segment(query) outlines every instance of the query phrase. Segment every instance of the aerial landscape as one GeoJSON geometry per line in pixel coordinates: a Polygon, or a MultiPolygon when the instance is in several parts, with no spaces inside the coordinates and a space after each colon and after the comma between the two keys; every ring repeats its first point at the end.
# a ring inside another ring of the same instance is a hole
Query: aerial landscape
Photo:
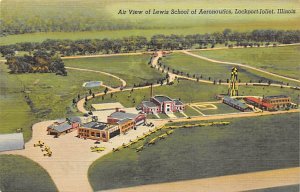
{"type": "Polygon", "coordinates": [[[300,4],[298,0],[253,0],[207,0],[165,1],[135,0],[96,1],[90,0],[0,0],[0,6],[0,123],[0,191],[60,191],[64,192],[75,191],[81,192],[98,191],[205,191],[298,192],[300,182],[299,151],[300,53],[300,4]]]}

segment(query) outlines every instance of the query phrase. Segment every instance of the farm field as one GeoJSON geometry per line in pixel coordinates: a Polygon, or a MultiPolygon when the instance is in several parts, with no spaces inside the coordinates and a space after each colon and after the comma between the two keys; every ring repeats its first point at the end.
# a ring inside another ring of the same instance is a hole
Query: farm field
{"type": "Polygon", "coordinates": [[[58,191],[54,183],[48,173],[39,165],[33,161],[27,158],[21,156],[13,155],[0,155],[0,187],[2,191],[25,191],[23,192],[38,191],[49,192],[58,191]]]}
{"type": "MultiPolygon", "coordinates": [[[[233,65],[227,65],[210,62],[181,53],[173,53],[162,59],[162,63],[172,69],[178,70],[187,73],[189,73],[191,77],[193,74],[202,75],[202,79],[208,80],[209,76],[213,80],[218,82],[221,78],[222,82],[226,82],[230,77],[230,73],[233,65]]],[[[289,83],[292,85],[297,85],[297,83],[293,81],[283,80],[274,77],[260,72],[255,71],[251,69],[244,68],[237,66],[239,71],[238,78],[243,82],[249,82],[250,80],[253,82],[257,82],[260,80],[265,83],[266,83],[270,80],[275,83],[281,83],[282,81],[285,83],[289,83]]],[[[207,51],[198,51],[202,53],[207,51]]],[[[228,52],[232,51],[231,48],[228,52]]],[[[218,49],[213,51],[219,51],[218,49]]]]}
{"type": "Polygon", "coordinates": [[[249,48],[224,50],[202,51],[192,51],[193,53],[210,58],[222,61],[234,62],[239,63],[245,64],[263,69],[273,73],[297,79],[299,79],[299,75],[298,73],[300,69],[299,63],[300,57],[299,53],[300,51],[300,46],[288,46],[286,47],[279,47],[257,48],[249,48]]]}
{"type": "MultiPolygon", "coordinates": [[[[0,64],[1,94],[0,108],[6,110],[0,110],[1,124],[0,133],[8,133],[15,132],[17,128],[23,128],[25,140],[27,141],[31,136],[31,125],[39,120],[61,118],[78,113],[76,109],[72,107],[72,99],[77,97],[77,93],[81,95],[81,97],[88,93],[89,88],[83,88],[82,84],[87,81],[99,80],[113,86],[117,86],[121,83],[117,79],[96,73],[90,72],[85,72],[72,70],[68,70],[68,76],[58,76],[54,74],[47,73],[43,74],[9,74],[6,65],[0,64]],[[32,102],[31,108],[26,102],[25,96],[28,96],[32,102]]],[[[104,90],[104,88],[100,87],[91,89],[94,92],[99,92],[104,90]]]]}
{"type": "Polygon", "coordinates": [[[111,73],[125,80],[129,87],[135,85],[141,84],[145,84],[147,82],[151,83],[156,83],[158,79],[164,78],[165,75],[149,67],[148,63],[150,59],[150,55],[133,55],[131,56],[116,56],[110,57],[90,58],[72,59],[68,59],[64,60],[66,66],[73,67],[88,69],[96,70],[111,73]]]}
{"type": "MultiPolygon", "coordinates": [[[[94,190],[102,190],[112,188],[116,188],[155,183],[201,178],[266,170],[299,166],[299,128],[298,113],[273,116],[266,116],[262,117],[234,119],[230,120],[231,124],[224,127],[197,127],[190,129],[181,129],[175,130],[173,134],[164,140],[159,141],[153,146],[146,147],[143,151],[136,153],[134,147],[128,149],[124,149],[119,152],[109,154],[93,163],[89,170],[89,179],[94,190]]],[[[142,145],[142,141],[135,146],[142,145]]]]}
{"type": "MultiPolygon", "coordinates": [[[[179,98],[185,103],[203,102],[214,101],[216,100],[215,96],[218,94],[227,94],[228,87],[223,85],[219,85],[207,84],[191,81],[185,80],[181,80],[178,82],[180,83],[176,82],[172,85],[154,87],[154,95],[166,95],[172,98],[179,98]]],[[[125,91],[117,93],[114,93],[112,98],[110,94],[106,96],[102,99],[102,97],[97,97],[94,99],[88,101],[88,106],[95,103],[102,103],[119,102],[125,107],[135,107],[140,104],[144,100],[149,100],[150,94],[150,88],[146,88],[148,89],[135,90],[130,95],[129,91],[125,91]]],[[[291,96],[293,102],[297,102],[299,91],[294,89],[291,89],[276,87],[250,86],[239,86],[239,94],[249,96],[278,95],[283,94],[291,96]]],[[[194,113],[198,112],[193,112],[189,110],[189,112],[194,113]]]]}

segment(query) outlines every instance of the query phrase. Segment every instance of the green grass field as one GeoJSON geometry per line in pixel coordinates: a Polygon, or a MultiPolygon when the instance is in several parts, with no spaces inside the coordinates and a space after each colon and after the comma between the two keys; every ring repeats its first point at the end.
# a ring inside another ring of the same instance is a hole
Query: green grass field
{"type": "Polygon", "coordinates": [[[128,86],[133,86],[133,83],[137,85],[140,83],[145,84],[143,83],[149,82],[156,83],[158,78],[160,79],[166,76],[151,68],[147,64],[150,59],[150,55],[138,55],[134,56],[118,56],[108,57],[92,58],[70,59],[64,60],[66,66],[82,68],[87,69],[97,70],[106,72],[111,73],[119,77],[124,79],[127,83],[128,86]]]}
{"type": "Polygon", "coordinates": [[[260,48],[232,49],[224,50],[202,51],[194,51],[192,52],[203,56],[223,61],[225,61],[241,63],[256,67],[267,70],[267,71],[286,76],[293,78],[299,79],[299,73],[300,68],[299,64],[300,56],[299,54],[300,50],[300,46],[290,46],[286,47],[278,47],[260,48]]]}
{"type": "Polygon", "coordinates": [[[217,109],[203,110],[200,109],[201,112],[206,115],[222,114],[229,113],[235,113],[242,112],[238,110],[231,107],[227,105],[222,103],[217,103],[219,104],[212,104],[214,105],[218,108],[217,109]]]}
{"type": "MultiPolygon", "coordinates": [[[[67,116],[77,114],[76,109],[71,106],[73,98],[76,98],[78,93],[83,97],[90,90],[82,87],[82,84],[87,81],[94,81],[98,80],[102,81],[106,84],[114,86],[118,86],[120,83],[117,79],[97,73],[71,70],[68,70],[68,76],[56,76],[58,75],[48,73],[44,74],[9,74],[6,65],[0,63],[0,76],[1,84],[0,88],[1,92],[0,109],[0,118],[1,120],[0,133],[8,133],[15,132],[17,128],[23,128],[25,140],[29,140],[31,136],[31,125],[36,122],[42,120],[46,120],[58,118],[62,118],[67,116]],[[33,103],[33,107],[31,109],[27,104],[24,97],[28,95],[33,103]]],[[[91,89],[94,92],[99,92],[104,90],[104,88],[100,87],[91,89]]]]}
{"type": "Polygon", "coordinates": [[[288,186],[284,186],[271,188],[261,189],[254,190],[248,191],[246,192],[299,192],[300,188],[300,186],[298,185],[290,185],[288,186]]]}
{"type": "MultiPolygon", "coordinates": [[[[185,72],[183,73],[189,73],[191,77],[193,74],[202,75],[203,79],[208,80],[209,77],[211,77],[211,80],[215,80],[218,82],[221,78],[222,82],[226,82],[230,77],[231,70],[234,65],[226,65],[210,62],[181,53],[173,53],[163,58],[162,63],[167,66],[173,69],[185,72]]],[[[275,83],[279,83],[283,81],[285,83],[290,83],[291,85],[295,85],[299,84],[295,82],[273,77],[273,76],[262,73],[251,69],[243,68],[237,66],[239,71],[238,78],[243,82],[249,82],[250,80],[253,82],[257,82],[261,80],[266,83],[270,80],[275,83]]],[[[201,53],[205,53],[208,51],[198,51],[201,53]]],[[[247,49],[248,53],[253,49],[247,49]]],[[[229,53],[233,50],[225,50],[229,53]]],[[[284,61],[283,63],[288,63],[288,61],[284,61]]],[[[287,67],[286,70],[290,70],[287,67]]],[[[274,48],[274,50],[276,49],[278,48],[274,48]]],[[[214,50],[213,52],[218,50],[214,50]]],[[[226,61],[228,60],[223,59],[226,61]]],[[[292,72],[295,73],[297,72],[292,72]]]]}
{"type": "Polygon", "coordinates": [[[48,173],[40,166],[36,163],[29,159],[21,156],[11,155],[0,155],[0,187],[1,191],[9,191],[13,192],[18,191],[30,192],[35,191],[51,192],[58,191],[54,183],[48,173]]]}
{"type": "MultiPolygon", "coordinates": [[[[230,120],[231,124],[225,127],[197,127],[190,129],[181,129],[175,130],[173,134],[164,140],[158,141],[154,146],[146,147],[143,151],[136,153],[134,148],[123,149],[119,152],[111,153],[93,163],[89,170],[89,180],[94,190],[100,190],[154,183],[167,182],[190,179],[202,178],[259,171],[282,168],[294,167],[299,166],[299,128],[298,113],[250,118],[242,118],[230,120]]],[[[143,143],[138,143],[135,147],[143,143]]]]}
{"type": "MultiPolygon", "coordinates": [[[[203,102],[216,100],[215,96],[219,94],[227,94],[228,87],[223,85],[219,85],[207,84],[191,81],[185,80],[180,80],[179,83],[177,82],[173,85],[154,87],[154,95],[166,95],[172,98],[179,98],[185,103],[203,102]]],[[[95,103],[99,103],[120,102],[123,106],[128,107],[135,107],[140,104],[144,100],[149,100],[150,94],[150,88],[139,90],[134,90],[132,94],[129,93],[129,91],[125,91],[113,94],[113,98],[109,95],[105,96],[102,101],[102,97],[97,97],[89,101],[88,102],[88,106],[95,103]]],[[[254,96],[259,96],[276,95],[283,94],[291,96],[293,102],[297,102],[299,91],[297,90],[284,88],[274,87],[248,86],[240,86],[239,91],[239,95],[254,96]]],[[[191,111],[191,113],[198,113],[196,111],[194,112],[191,111]]]]}

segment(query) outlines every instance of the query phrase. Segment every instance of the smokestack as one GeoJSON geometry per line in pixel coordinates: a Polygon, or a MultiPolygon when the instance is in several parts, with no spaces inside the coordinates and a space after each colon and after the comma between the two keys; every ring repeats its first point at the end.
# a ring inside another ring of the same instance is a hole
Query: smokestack
{"type": "Polygon", "coordinates": [[[150,91],[150,98],[153,97],[153,84],[151,82],[150,91]]]}

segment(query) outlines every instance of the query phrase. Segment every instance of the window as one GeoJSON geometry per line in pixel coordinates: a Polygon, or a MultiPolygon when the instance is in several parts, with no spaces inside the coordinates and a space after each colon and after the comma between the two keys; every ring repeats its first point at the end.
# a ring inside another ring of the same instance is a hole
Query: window
{"type": "Polygon", "coordinates": [[[100,137],[100,133],[96,133],[96,137],[100,137]]]}

